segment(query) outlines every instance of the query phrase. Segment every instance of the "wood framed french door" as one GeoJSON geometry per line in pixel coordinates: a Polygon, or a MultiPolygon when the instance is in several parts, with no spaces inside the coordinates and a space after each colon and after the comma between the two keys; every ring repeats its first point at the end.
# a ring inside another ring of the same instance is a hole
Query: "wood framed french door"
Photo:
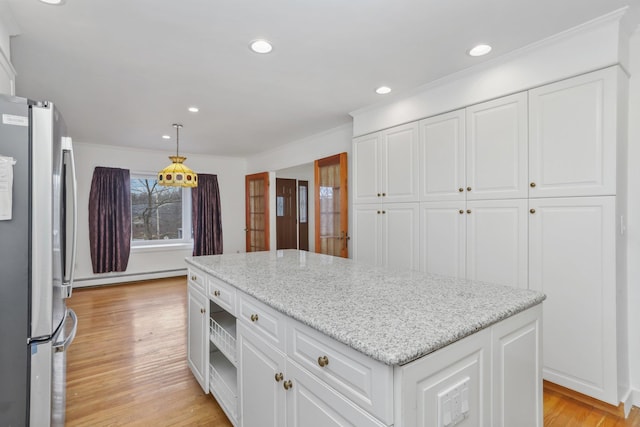
{"type": "Polygon", "coordinates": [[[268,172],[264,172],[245,176],[245,192],[246,226],[245,230],[246,234],[246,252],[265,251],[269,251],[269,176],[268,172]]]}
{"type": "Polygon", "coordinates": [[[348,193],[347,170],[347,152],[314,161],[315,192],[315,252],[348,258],[348,242],[350,238],[348,232],[348,193]]]}

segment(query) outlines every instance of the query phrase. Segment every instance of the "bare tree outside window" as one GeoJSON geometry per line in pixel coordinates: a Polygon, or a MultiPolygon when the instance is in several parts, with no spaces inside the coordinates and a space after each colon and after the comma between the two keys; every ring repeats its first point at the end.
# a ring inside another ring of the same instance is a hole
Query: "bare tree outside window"
{"type": "Polygon", "coordinates": [[[170,240],[183,239],[183,193],[182,188],[160,186],[155,178],[131,177],[132,240],[170,240]]]}

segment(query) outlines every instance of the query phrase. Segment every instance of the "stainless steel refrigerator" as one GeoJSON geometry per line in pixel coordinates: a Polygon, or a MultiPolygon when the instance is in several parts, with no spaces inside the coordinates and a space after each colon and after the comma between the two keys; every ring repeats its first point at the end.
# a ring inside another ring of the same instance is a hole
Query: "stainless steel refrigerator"
{"type": "Polygon", "coordinates": [[[77,324],[75,313],[66,307],[65,299],[71,296],[75,261],[76,211],[76,183],[71,139],[67,137],[64,121],[53,104],[0,95],[0,266],[0,426],[63,426],[65,413],[66,365],[66,351],[75,335],[77,324]]]}

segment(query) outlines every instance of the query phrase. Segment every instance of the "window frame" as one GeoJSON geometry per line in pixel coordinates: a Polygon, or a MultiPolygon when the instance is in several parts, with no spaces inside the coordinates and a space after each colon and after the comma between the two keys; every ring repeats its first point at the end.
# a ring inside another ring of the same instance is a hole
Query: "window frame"
{"type": "MultiPolygon", "coordinates": [[[[132,210],[131,217],[131,250],[140,251],[151,251],[161,249],[189,249],[193,248],[192,206],[191,188],[181,187],[182,195],[182,223],[183,235],[182,239],[133,240],[133,224],[134,216],[132,210]],[[188,233],[184,232],[188,229],[188,233]]],[[[130,174],[130,182],[136,179],[152,179],[157,181],[157,173],[153,172],[132,172],[130,174]]],[[[132,193],[131,188],[129,192],[131,197],[132,193]]],[[[133,211],[133,204],[131,208],[133,211]]]]}

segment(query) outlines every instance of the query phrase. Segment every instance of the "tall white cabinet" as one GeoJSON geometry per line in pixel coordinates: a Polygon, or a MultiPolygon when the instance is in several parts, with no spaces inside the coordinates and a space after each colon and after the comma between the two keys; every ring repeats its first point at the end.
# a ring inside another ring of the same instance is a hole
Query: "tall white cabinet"
{"type": "MultiPolygon", "coordinates": [[[[544,377],[553,382],[615,405],[619,404],[618,379],[624,377],[626,353],[618,348],[618,324],[624,322],[618,308],[624,301],[624,283],[620,283],[625,265],[624,218],[626,214],[626,134],[624,125],[627,77],[618,66],[603,69],[401,126],[402,130],[417,128],[419,219],[417,225],[404,225],[404,234],[391,247],[383,237],[386,231],[378,209],[383,203],[367,205],[368,200],[358,197],[360,175],[355,175],[354,238],[355,256],[383,266],[385,250],[401,256],[414,257],[414,246],[418,240],[418,262],[394,263],[431,273],[499,283],[542,291],[548,296],[544,304],[544,377]]],[[[354,139],[354,165],[364,171],[369,157],[360,157],[360,144],[374,140],[383,145],[384,135],[397,133],[394,128],[354,139]]]]}

